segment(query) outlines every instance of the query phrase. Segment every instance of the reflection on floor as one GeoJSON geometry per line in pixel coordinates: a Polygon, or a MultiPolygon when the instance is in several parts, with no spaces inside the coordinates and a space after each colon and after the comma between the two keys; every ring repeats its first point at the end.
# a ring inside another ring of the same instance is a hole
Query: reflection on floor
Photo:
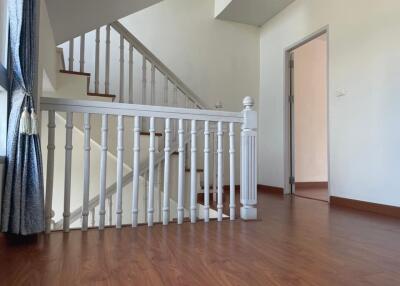
{"type": "Polygon", "coordinates": [[[328,202],[329,200],[328,186],[323,184],[317,184],[313,185],[312,183],[308,184],[304,183],[299,183],[301,184],[296,184],[296,188],[295,193],[296,196],[306,198],[324,201],[328,202]]]}

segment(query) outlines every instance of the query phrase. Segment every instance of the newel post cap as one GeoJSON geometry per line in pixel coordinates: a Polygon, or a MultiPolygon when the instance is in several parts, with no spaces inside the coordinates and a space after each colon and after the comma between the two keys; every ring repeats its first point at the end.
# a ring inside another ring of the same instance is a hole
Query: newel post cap
{"type": "Polygon", "coordinates": [[[254,105],[254,99],[253,101],[252,97],[248,96],[244,98],[243,101],[243,105],[246,110],[251,110],[254,105]]]}

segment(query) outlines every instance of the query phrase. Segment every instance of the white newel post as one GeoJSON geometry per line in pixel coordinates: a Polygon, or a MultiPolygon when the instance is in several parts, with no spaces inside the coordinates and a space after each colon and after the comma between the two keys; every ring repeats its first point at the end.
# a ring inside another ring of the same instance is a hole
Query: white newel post
{"type": "Polygon", "coordinates": [[[257,219],[257,141],[257,113],[253,110],[254,102],[251,97],[246,97],[243,101],[244,110],[242,112],[244,121],[242,126],[241,137],[241,177],[240,200],[242,205],[240,211],[241,218],[244,220],[253,220],[257,219]]]}

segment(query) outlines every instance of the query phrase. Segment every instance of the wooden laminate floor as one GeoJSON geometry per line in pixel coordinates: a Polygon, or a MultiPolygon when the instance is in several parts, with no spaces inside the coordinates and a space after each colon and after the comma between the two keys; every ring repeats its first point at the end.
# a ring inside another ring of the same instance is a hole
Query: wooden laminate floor
{"type": "Polygon", "coordinates": [[[132,228],[126,227],[121,230],[107,229],[102,232],[91,230],[86,233],[72,231],[68,234],[59,232],[30,239],[20,240],[0,235],[0,285],[200,285],[380,285],[400,285],[400,221],[392,218],[340,208],[330,208],[327,203],[296,197],[285,197],[259,193],[260,220],[251,222],[231,221],[177,225],[132,228]]]}
{"type": "Polygon", "coordinates": [[[296,187],[295,194],[295,195],[300,197],[318,200],[327,202],[329,201],[329,197],[328,188],[322,187],[296,187]]]}

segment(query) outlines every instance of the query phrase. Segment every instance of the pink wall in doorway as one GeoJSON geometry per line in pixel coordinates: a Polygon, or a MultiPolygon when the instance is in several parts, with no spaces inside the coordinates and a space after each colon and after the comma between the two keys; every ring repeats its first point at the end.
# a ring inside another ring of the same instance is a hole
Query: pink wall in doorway
{"type": "Polygon", "coordinates": [[[327,45],[326,36],[324,35],[298,48],[294,52],[294,90],[295,102],[294,113],[295,122],[294,126],[295,142],[295,172],[296,182],[328,182],[327,141],[327,45]]]}

